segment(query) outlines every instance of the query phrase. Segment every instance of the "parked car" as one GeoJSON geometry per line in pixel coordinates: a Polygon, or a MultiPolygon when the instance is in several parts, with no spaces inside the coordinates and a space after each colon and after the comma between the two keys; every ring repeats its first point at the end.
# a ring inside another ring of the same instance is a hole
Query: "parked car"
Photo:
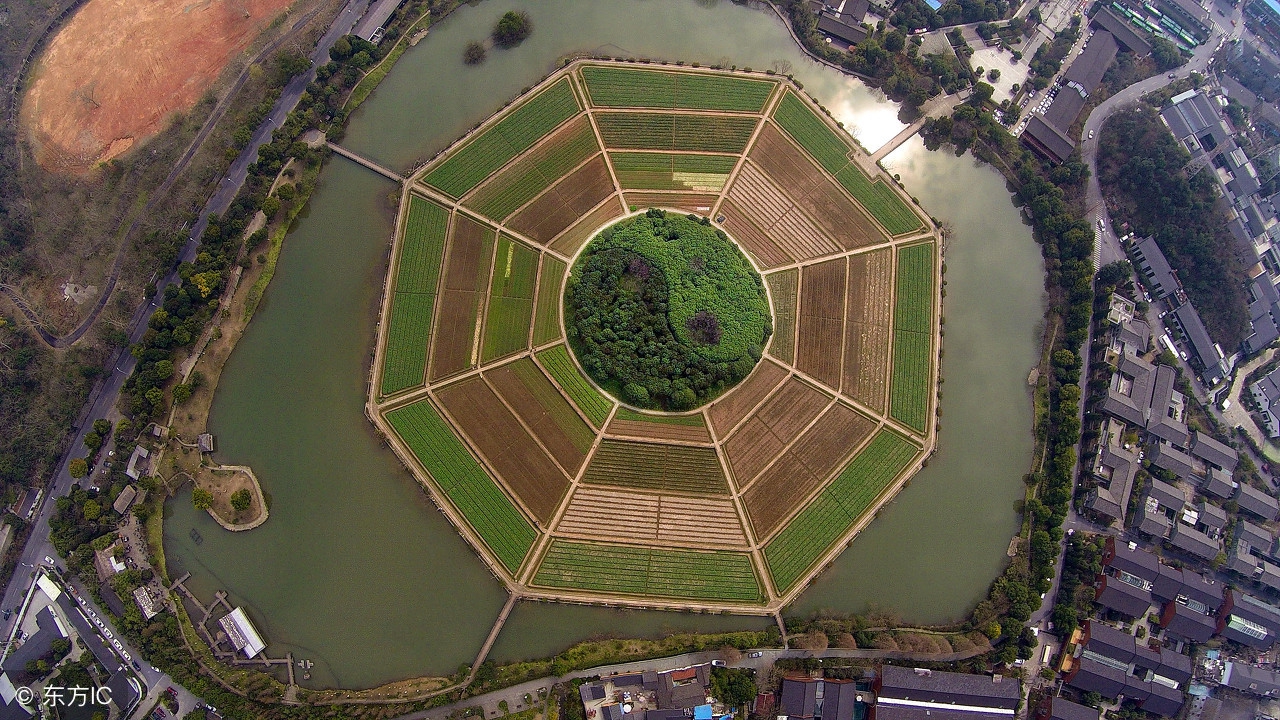
{"type": "Polygon", "coordinates": [[[712,660],[712,665],[718,667],[726,667],[726,662],[722,660],[712,660]]]}
{"type": "Polygon", "coordinates": [[[759,658],[763,656],[763,652],[759,651],[757,651],[749,654],[750,659],[751,658],[759,658]]]}

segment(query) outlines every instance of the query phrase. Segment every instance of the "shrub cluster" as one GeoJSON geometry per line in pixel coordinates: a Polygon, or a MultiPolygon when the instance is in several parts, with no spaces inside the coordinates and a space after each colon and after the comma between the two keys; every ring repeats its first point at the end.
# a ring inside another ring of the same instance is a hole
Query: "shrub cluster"
{"type": "Polygon", "coordinates": [[[618,393],[630,404],[654,409],[685,410],[704,402],[745,377],[757,362],[773,329],[762,281],[739,250],[722,233],[696,217],[667,216],[662,210],[651,210],[643,216],[627,220],[603,231],[591,244],[575,266],[566,291],[568,338],[585,370],[603,386],[618,393]]]}

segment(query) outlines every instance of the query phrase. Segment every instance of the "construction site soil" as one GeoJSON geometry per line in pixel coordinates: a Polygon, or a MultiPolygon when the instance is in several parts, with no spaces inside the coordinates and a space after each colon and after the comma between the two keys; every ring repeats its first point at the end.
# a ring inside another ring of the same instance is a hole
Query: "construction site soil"
{"type": "Polygon", "coordinates": [[[47,170],[80,174],[129,150],[160,132],[171,117],[190,109],[211,86],[231,58],[246,48],[293,0],[154,0],[144,3],[133,0],[89,0],[54,37],[33,69],[20,113],[21,126],[33,144],[37,162],[47,170]]]}

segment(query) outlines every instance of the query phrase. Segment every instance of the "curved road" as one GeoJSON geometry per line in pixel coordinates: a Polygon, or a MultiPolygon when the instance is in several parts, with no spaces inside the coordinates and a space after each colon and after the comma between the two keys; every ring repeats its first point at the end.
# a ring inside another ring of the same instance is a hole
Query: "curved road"
{"type": "MultiPolygon", "coordinates": [[[[0,608],[18,608],[33,581],[37,565],[59,565],[49,535],[49,520],[56,507],[55,499],[67,494],[77,483],[68,473],[68,464],[73,457],[82,457],[90,454],[83,437],[92,429],[90,420],[106,416],[116,403],[122,386],[135,367],[136,361],[127,349],[118,349],[109,360],[106,375],[91,393],[83,415],[81,424],[49,483],[42,503],[36,511],[31,534],[21,554],[19,563],[0,600],[0,608]]],[[[348,33],[367,9],[370,0],[349,0],[312,53],[313,69],[290,80],[268,115],[254,132],[250,142],[232,164],[228,172],[200,214],[179,257],[179,262],[192,260],[196,255],[200,237],[207,226],[211,215],[224,213],[231,204],[246,178],[249,166],[256,161],[259,147],[270,140],[272,133],[281,126],[299,101],[308,84],[314,79],[315,68],[327,61],[329,49],[338,38],[348,33]]],[[[165,286],[179,282],[175,266],[157,285],[157,293],[136,310],[126,330],[130,344],[140,341],[151,316],[159,306],[165,286]]],[[[151,687],[158,687],[169,679],[149,664],[141,662],[143,675],[151,687]]],[[[12,619],[0,624],[0,635],[7,635],[11,625],[16,619],[16,612],[12,619]]],[[[129,649],[136,658],[141,656],[129,649]]]]}
{"type": "MultiPolygon", "coordinates": [[[[321,4],[298,19],[288,31],[266,45],[244,68],[230,89],[215,107],[198,133],[166,178],[153,192],[141,212],[135,213],[127,230],[121,235],[118,226],[115,233],[124,240],[131,236],[141,218],[147,215],[168,192],[230,106],[232,100],[248,79],[252,67],[262,62],[282,44],[294,36],[325,7],[321,4]]],[[[19,310],[40,339],[51,348],[59,349],[68,347],[78,341],[93,325],[109,300],[119,279],[125,255],[124,242],[118,249],[103,290],[89,313],[74,330],[62,336],[56,336],[46,330],[33,308],[12,286],[0,282],[0,290],[19,310]]]]}

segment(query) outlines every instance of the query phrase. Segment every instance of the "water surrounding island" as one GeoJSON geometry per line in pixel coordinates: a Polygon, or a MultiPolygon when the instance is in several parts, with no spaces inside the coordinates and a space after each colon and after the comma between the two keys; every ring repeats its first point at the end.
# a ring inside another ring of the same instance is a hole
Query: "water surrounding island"
{"type": "MultiPolygon", "coordinates": [[[[288,238],[277,273],[262,305],[222,376],[210,423],[219,440],[218,461],[251,464],[272,498],[271,520],[251,533],[226,533],[181,494],[166,506],[165,540],[171,575],[192,572],[188,586],[205,598],[221,588],[246,607],[269,641],[273,657],[288,651],[317,663],[309,686],[363,687],[413,675],[448,673],[473,659],[506,595],[373,430],[363,414],[368,373],[398,189],[344,159],[334,159],[324,171],[308,212],[288,238]]],[[[943,415],[939,452],[921,474],[792,609],[800,614],[824,607],[848,613],[890,607],[908,621],[936,623],[964,615],[999,571],[1017,519],[1013,508],[1030,455],[1030,399],[1024,379],[1036,356],[1038,324],[1042,313],[1042,263],[1028,227],[1021,225],[998,173],[947,153],[929,153],[914,139],[887,160],[914,196],[955,230],[946,247],[947,280],[943,415]]],[[[577,53],[676,59],[789,71],[870,149],[900,131],[896,106],[857,82],[805,59],[773,12],[717,0],[490,0],[457,10],[408,53],[351,122],[343,145],[400,170],[424,161],[557,66],[558,58],[577,53]],[[463,66],[462,49],[468,41],[482,38],[502,11],[529,10],[536,28],[532,37],[515,51],[494,50],[482,67],[463,66]]],[[[631,611],[525,602],[516,608],[490,656],[498,661],[545,656],[582,639],[603,635],[656,636],[675,631],[762,628],[761,618],[631,611]]]]}

